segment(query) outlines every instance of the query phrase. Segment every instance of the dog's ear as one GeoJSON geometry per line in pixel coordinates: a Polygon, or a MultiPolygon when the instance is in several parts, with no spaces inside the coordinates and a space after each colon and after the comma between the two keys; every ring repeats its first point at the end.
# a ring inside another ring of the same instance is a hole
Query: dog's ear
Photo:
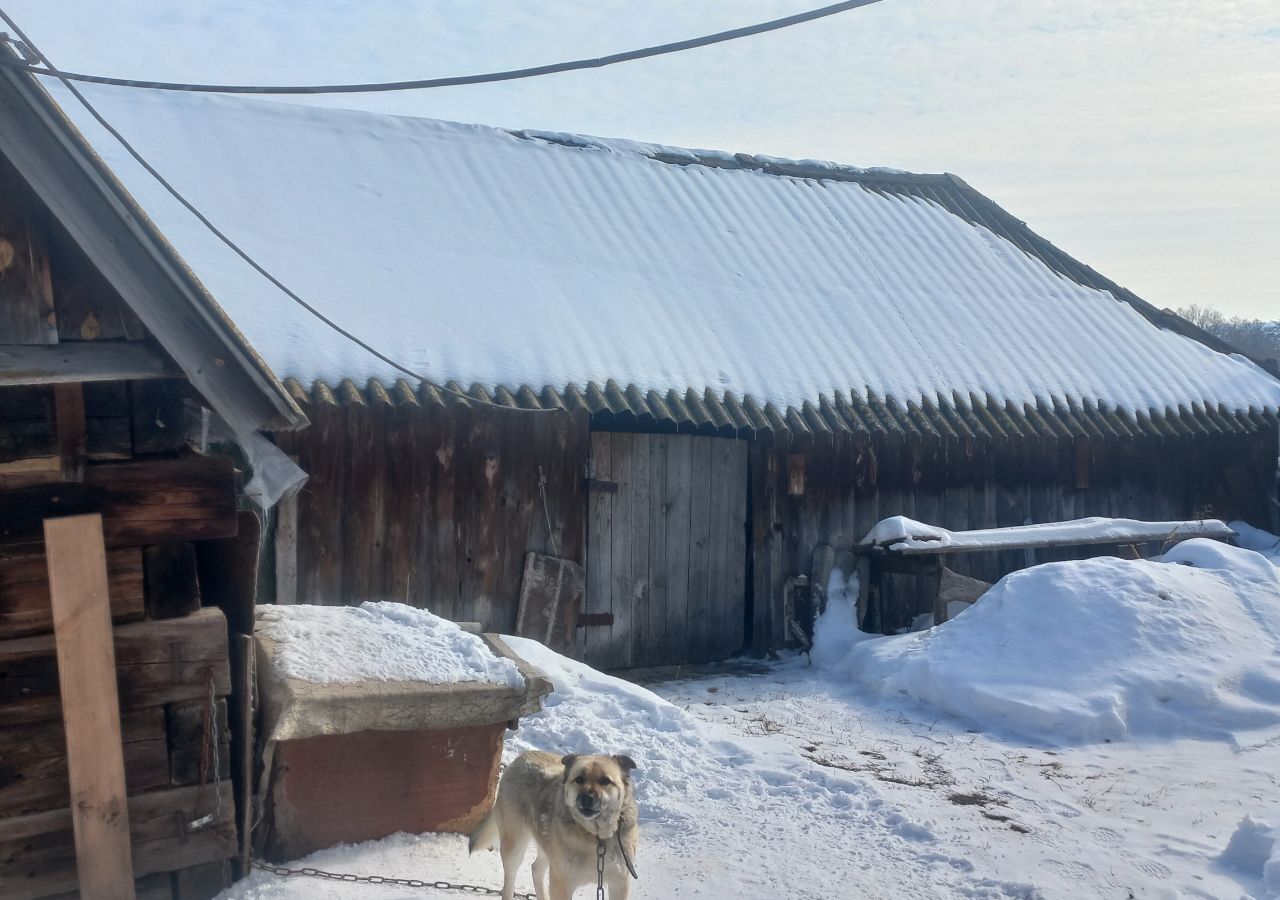
{"type": "Polygon", "coordinates": [[[578,754],[570,754],[562,757],[561,761],[564,766],[563,780],[567,782],[568,780],[571,769],[578,757],[578,754]]]}
{"type": "Polygon", "coordinates": [[[623,755],[616,755],[612,757],[615,762],[622,770],[625,777],[629,777],[629,774],[637,768],[637,764],[629,756],[623,755]]]}

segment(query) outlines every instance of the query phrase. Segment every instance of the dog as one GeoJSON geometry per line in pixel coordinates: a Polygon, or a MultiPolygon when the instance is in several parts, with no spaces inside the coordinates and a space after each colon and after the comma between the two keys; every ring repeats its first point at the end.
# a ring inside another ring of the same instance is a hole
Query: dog
{"type": "Polygon", "coordinates": [[[585,755],[560,756],[544,751],[525,751],[506,767],[500,781],[495,805],[470,837],[469,851],[499,848],[504,870],[502,900],[513,900],[515,876],[532,836],[538,853],[531,867],[537,900],[569,900],[580,886],[597,883],[597,853],[601,841],[605,848],[604,877],[610,900],[627,900],[629,889],[628,874],[633,868],[639,836],[637,821],[638,809],[631,778],[637,764],[627,756],[585,755]]]}

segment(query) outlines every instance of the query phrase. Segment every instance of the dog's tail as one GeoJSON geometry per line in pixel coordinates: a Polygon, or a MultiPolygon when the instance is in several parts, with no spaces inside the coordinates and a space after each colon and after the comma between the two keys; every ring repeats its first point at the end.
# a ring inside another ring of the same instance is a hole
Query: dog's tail
{"type": "Polygon", "coordinates": [[[499,833],[497,819],[497,812],[496,808],[489,812],[470,835],[469,844],[469,853],[473,854],[479,850],[487,850],[494,849],[499,839],[499,833]]]}

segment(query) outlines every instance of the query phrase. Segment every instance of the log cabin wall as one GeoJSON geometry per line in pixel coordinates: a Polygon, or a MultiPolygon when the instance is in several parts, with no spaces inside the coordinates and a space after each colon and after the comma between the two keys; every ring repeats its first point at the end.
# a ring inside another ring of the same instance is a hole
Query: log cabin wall
{"type": "MultiPolygon", "coordinates": [[[[899,514],[954,530],[999,527],[1093,516],[1109,516],[1163,521],[1210,516],[1225,519],[1241,518],[1261,527],[1269,527],[1276,480],[1277,436],[1274,429],[1246,433],[1161,438],[1020,440],[1006,442],[867,437],[845,434],[794,442],[784,436],[768,446],[758,444],[752,451],[753,595],[769,599],[754,606],[754,642],[758,651],[779,643],[784,585],[787,577],[810,573],[813,548],[825,544],[841,550],[859,541],[879,519],[899,514]]],[[[953,555],[947,565],[959,572],[993,582],[1009,572],[1039,562],[1106,552],[1105,548],[953,555]]],[[[895,613],[885,628],[906,627],[915,614],[933,611],[923,580],[905,576],[886,576],[885,606],[895,613]]]]}
{"type": "Polygon", "coordinates": [[[479,622],[487,631],[514,631],[525,553],[533,551],[584,563],[586,495],[583,476],[589,456],[588,423],[585,413],[504,411],[435,392],[416,394],[403,383],[388,392],[375,384],[363,393],[348,381],[334,391],[312,390],[319,403],[300,396],[312,425],[303,431],[277,435],[275,440],[311,476],[301,491],[278,511],[275,533],[277,603],[287,590],[288,601],[353,606],[365,600],[393,600],[424,608],[455,621],[479,622]],[[294,583],[280,577],[287,567],[294,583]]]}
{"type": "Polygon", "coordinates": [[[44,518],[93,512],[103,516],[134,869],[139,897],[192,899],[210,896],[223,886],[226,858],[235,854],[237,832],[231,780],[228,699],[231,689],[227,622],[218,608],[202,608],[203,585],[197,573],[198,550],[217,546],[238,533],[236,474],[229,460],[192,455],[183,443],[184,405],[190,390],[184,378],[121,378],[109,361],[151,359],[157,371],[175,371],[135,316],[0,156],[0,362],[0,567],[0,897],[68,896],[77,885],[67,758],[42,528],[44,518]],[[42,368],[26,368],[17,361],[35,359],[42,368]]]}

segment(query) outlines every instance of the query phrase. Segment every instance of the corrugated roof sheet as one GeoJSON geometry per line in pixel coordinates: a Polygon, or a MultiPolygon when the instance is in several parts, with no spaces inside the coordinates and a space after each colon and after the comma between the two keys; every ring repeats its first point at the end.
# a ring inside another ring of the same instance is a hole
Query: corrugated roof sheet
{"type": "Polygon", "coordinates": [[[895,400],[849,394],[819,397],[818,404],[784,410],[726,393],[669,390],[664,394],[609,382],[561,389],[523,385],[516,388],[426,384],[416,389],[402,378],[389,387],[374,379],[362,387],[347,379],[335,387],[319,380],[308,387],[296,379],[286,379],[285,386],[300,405],[345,406],[352,404],[452,408],[474,401],[524,409],[584,410],[598,429],[680,432],[749,439],[769,438],[781,432],[807,436],[898,433],[904,435],[983,440],[1041,437],[1111,440],[1141,437],[1188,437],[1210,434],[1247,434],[1280,426],[1280,417],[1273,411],[1242,414],[1201,406],[1137,415],[1100,405],[1059,406],[1002,404],[994,398],[959,394],[903,408],[895,400]]]}
{"type": "MultiPolygon", "coordinates": [[[[1163,313],[1065,254],[953,175],[925,175],[440,122],[201,95],[174,96],[104,89],[91,92],[106,114],[168,178],[270,270],[339,323],[438,383],[478,384],[518,405],[548,402],[584,406],[601,423],[728,432],[913,431],[1078,434],[1209,432],[1251,427],[1280,409],[1280,381],[1171,314],[1163,313]]],[[[85,125],[92,141],[278,374],[306,382],[395,384],[396,372],[331,332],[272,288],[179,208],[106,137],[85,125]]]]}

